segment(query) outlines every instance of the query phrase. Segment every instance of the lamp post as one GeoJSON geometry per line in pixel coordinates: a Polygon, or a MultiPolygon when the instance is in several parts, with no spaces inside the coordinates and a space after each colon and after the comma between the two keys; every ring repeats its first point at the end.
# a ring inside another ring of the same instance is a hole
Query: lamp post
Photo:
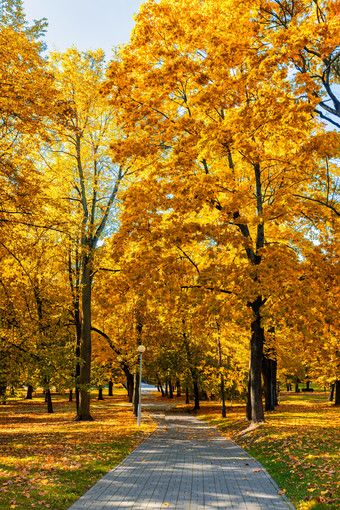
{"type": "Polygon", "coordinates": [[[138,408],[137,421],[137,425],[140,426],[141,424],[141,393],[142,373],[142,356],[145,351],[145,346],[141,345],[138,346],[138,351],[140,354],[140,369],[139,376],[140,374],[139,381],[139,395],[138,408]]]}

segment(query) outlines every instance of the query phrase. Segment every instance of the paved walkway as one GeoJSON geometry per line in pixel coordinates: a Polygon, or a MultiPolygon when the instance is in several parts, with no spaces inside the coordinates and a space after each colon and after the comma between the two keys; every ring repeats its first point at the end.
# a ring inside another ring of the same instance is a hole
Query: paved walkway
{"type": "Polygon", "coordinates": [[[170,509],[175,510],[286,510],[295,508],[280,493],[279,489],[263,468],[241,448],[233,442],[225,439],[216,428],[208,425],[192,416],[175,414],[166,414],[155,406],[148,411],[158,424],[158,429],[140,445],[120,464],[106,475],[68,510],[113,510],[117,509],[150,510],[170,509]]]}

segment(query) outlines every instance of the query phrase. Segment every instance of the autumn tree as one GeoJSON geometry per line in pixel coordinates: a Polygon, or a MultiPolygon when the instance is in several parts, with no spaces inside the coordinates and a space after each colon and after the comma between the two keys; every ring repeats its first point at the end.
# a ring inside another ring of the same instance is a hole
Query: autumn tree
{"type": "MultiPolygon", "coordinates": [[[[294,83],[296,93],[308,99],[312,98],[316,115],[339,132],[340,124],[339,71],[340,43],[339,35],[340,19],[340,2],[333,0],[320,1],[311,1],[261,2],[259,10],[259,21],[266,29],[266,36],[268,43],[281,44],[283,61],[292,68],[291,79],[294,83]]],[[[299,194],[302,204],[308,201],[308,210],[306,214],[311,227],[324,233],[325,224],[331,234],[325,252],[331,269],[335,259],[330,253],[336,251],[340,216],[339,195],[338,164],[334,164],[334,155],[324,151],[324,165],[311,175],[312,193],[299,194]]],[[[330,299],[325,300],[331,305],[332,297],[329,293],[337,292],[337,278],[325,272],[328,283],[328,295],[330,299]]],[[[329,348],[332,344],[332,328],[337,328],[336,319],[327,317],[325,329],[329,329],[329,348]]],[[[323,288],[324,280],[319,280],[319,288],[323,288]]],[[[311,257],[314,266],[317,253],[311,257]]],[[[320,266],[325,266],[319,256],[320,266]]]]}
{"type": "Polygon", "coordinates": [[[51,68],[58,88],[62,96],[63,110],[52,127],[54,134],[54,142],[50,144],[50,152],[54,167],[57,181],[61,184],[65,199],[69,205],[68,217],[69,223],[69,269],[72,298],[74,306],[73,315],[80,344],[80,365],[78,385],[80,390],[80,399],[77,420],[91,420],[89,391],[91,383],[91,317],[92,299],[91,295],[95,268],[95,254],[100,240],[109,226],[109,219],[121,183],[128,173],[128,167],[121,164],[116,164],[109,150],[110,142],[115,136],[115,112],[108,108],[107,100],[100,94],[105,68],[103,51],[81,53],[74,48],[62,54],[54,54],[51,58],[51,68]]]}
{"type": "Polygon", "coordinates": [[[145,360],[145,374],[148,379],[161,387],[166,395],[172,396],[172,386],[176,383],[188,387],[195,397],[196,409],[203,392],[219,394],[221,390],[215,386],[220,380],[220,373],[224,373],[226,391],[234,388],[236,393],[243,384],[244,362],[246,351],[241,324],[236,325],[238,315],[222,298],[223,294],[189,285],[194,281],[198,269],[207,276],[213,260],[203,265],[207,254],[200,243],[187,242],[185,249],[163,232],[149,230],[141,235],[133,231],[127,236],[122,222],[121,232],[114,234],[111,239],[107,239],[102,249],[105,254],[105,270],[98,277],[100,282],[95,293],[101,303],[98,321],[115,340],[115,350],[128,349],[124,356],[135,353],[137,340],[137,316],[133,312],[137,302],[144,301],[142,339],[147,348],[145,360]],[[216,328],[217,321],[224,322],[223,327],[216,328]],[[220,354],[218,348],[217,335],[220,341],[220,354]]]}
{"type": "Polygon", "coordinates": [[[1,54],[0,59],[1,101],[1,130],[0,137],[1,157],[0,161],[1,197],[1,209],[2,225],[16,219],[20,212],[27,213],[30,202],[36,194],[39,188],[39,174],[30,153],[31,148],[36,148],[46,136],[46,121],[50,116],[56,101],[56,93],[53,87],[53,79],[47,68],[46,60],[41,56],[41,44],[38,39],[45,27],[45,22],[36,22],[31,28],[27,25],[22,8],[22,2],[18,0],[14,1],[9,0],[1,3],[0,22],[1,54]]]}
{"type": "Polygon", "coordinates": [[[48,229],[35,228],[26,226],[16,230],[16,235],[13,240],[1,241],[0,248],[3,269],[1,279],[2,298],[1,303],[2,333],[2,343],[4,348],[1,353],[1,374],[6,385],[32,385],[44,388],[48,401],[48,411],[52,412],[50,393],[51,386],[63,388],[69,387],[74,360],[70,347],[71,333],[68,314],[69,308],[67,297],[67,281],[63,275],[63,266],[60,254],[60,238],[48,229]],[[11,366],[11,372],[5,370],[11,366]]]}
{"type": "Polygon", "coordinates": [[[130,154],[143,155],[150,163],[143,180],[131,188],[126,199],[127,211],[134,203],[135,215],[130,221],[131,226],[143,233],[153,228],[178,240],[180,247],[185,250],[186,240],[199,237],[209,244],[213,260],[215,252],[221,254],[223,270],[214,270],[204,277],[198,272],[192,285],[237,296],[243,307],[251,311],[250,369],[249,373],[251,404],[248,416],[255,424],[264,420],[261,393],[261,375],[265,328],[271,326],[268,314],[271,296],[283,280],[298,277],[299,265],[293,268],[298,254],[308,242],[300,222],[301,212],[295,194],[302,194],[312,169],[319,164],[319,143],[332,154],[336,154],[337,142],[335,135],[319,132],[312,114],[319,100],[316,96],[300,97],[289,75],[290,69],[273,43],[265,46],[266,27],[261,25],[255,15],[258,3],[245,4],[228,0],[221,2],[164,2],[149,1],[142,6],[130,43],[122,49],[120,59],[111,63],[106,90],[112,95],[112,104],[120,110],[120,124],[130,135],[128,144],[120,143],[113,144],[114,154],[123,161],[130,154]],[[225,278],[232,273],[234,278],[225,278]]]}
{"type": "Polygon", "coordinates": [[[32,225],[45,225],[45,219],[41,219],[41,212],[46,203],[43,197],[44,183],[41,177],[41,173],[35,161],[38,149],[46,140],[46,127],[57,106],[57,95],[53,85],[53,78],[47,69],[47,61],[41,56],[42,46],[40,39],[46,27],[45,20],[37,21],[30,27],[26,21],[21,0],[5,0],[1,2],[0,21],[1,54],[0,59],[0,80],[1,84],[0,175],[1,190],[0,197],[0,235],[2,260],[0,306],[2,311],[1,322],[1,364],[6,376],[10,377],[19,371],[15,369],[19,354],[16,344],[17,334],[20,314],[15,304],[15,295],[14,288],[18,289],[8,273],[8,268],[22,259],[22,254],[29,246],[29,230],[32,225]]]}

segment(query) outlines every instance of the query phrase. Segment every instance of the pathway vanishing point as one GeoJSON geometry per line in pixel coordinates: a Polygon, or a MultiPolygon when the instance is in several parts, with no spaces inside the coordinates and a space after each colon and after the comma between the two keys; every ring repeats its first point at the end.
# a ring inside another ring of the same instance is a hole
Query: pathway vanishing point
{"type": "Polygon", "coordinates": [[[159,510],[163,509],[176,510],[294,510],[293,506],[285,497],[263,467],[234,442],[224,438],[217,429],[190,415],[165,413],[157,404],[147,404],[142,406],[158,424],[157,430],[152,434],[115,468],[107,474],[73,505],[68,510],[122,510],[159,510]]]}

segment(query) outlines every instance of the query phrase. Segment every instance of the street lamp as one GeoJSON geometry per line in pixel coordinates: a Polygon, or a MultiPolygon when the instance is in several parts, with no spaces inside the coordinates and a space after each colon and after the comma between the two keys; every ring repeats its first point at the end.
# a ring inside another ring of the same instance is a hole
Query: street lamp
{"type": "Polygon", "coordinates": [[[139,387],[139,395],[138,410],[137,425],[140,426],[141,424],[141,393],[142,373],[142,356],[145,351],[145,346],[141,345],[139,345],[138,348],[138,350],[140,354],[140,368],[139,387]]]}

